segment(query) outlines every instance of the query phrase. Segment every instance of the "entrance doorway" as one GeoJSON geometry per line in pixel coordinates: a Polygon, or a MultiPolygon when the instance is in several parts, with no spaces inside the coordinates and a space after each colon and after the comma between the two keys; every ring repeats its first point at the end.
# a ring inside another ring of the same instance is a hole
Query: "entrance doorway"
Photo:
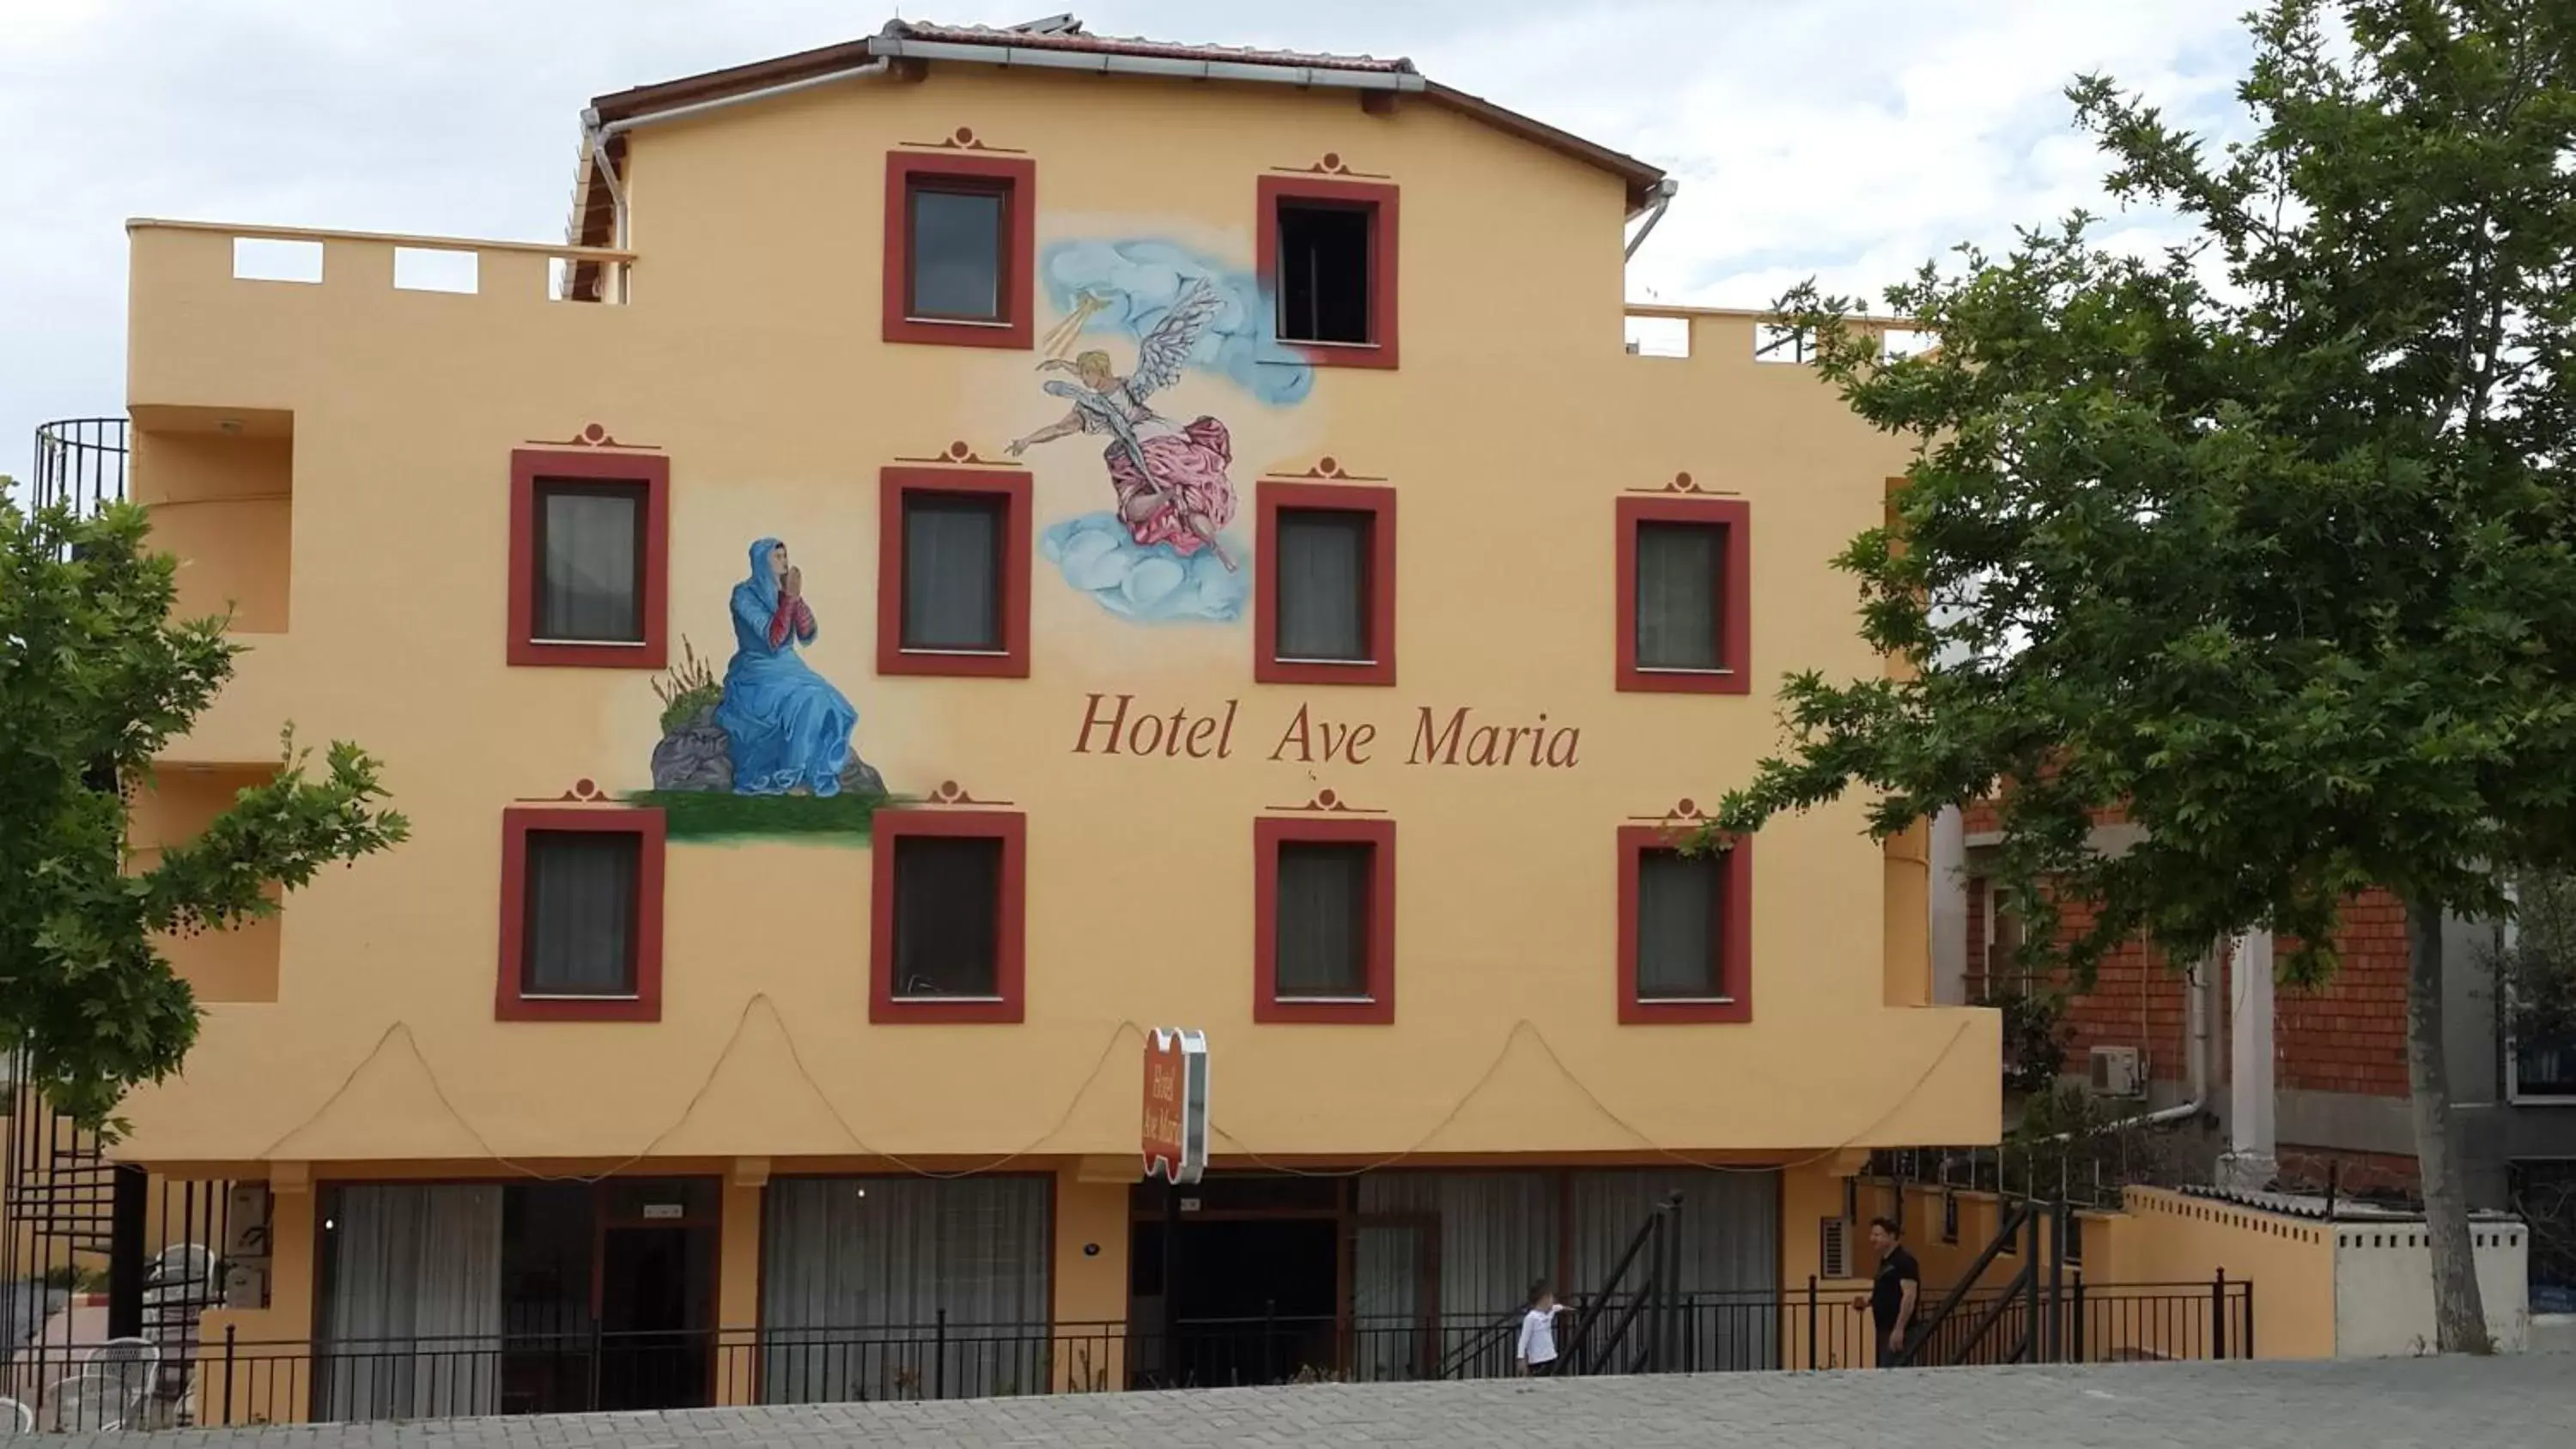
{"type": "Polygon", "coordinates": [[[1333,1218],[1284,1217],[1259,1219],[1183,1220],[1177,1235],[1174,1269],[1177,1364],[1186,1382],[1207,1385],[1274,1383],[1297,1377],[1301,1370],[1323,1373],[1336,1367],[1338,1225],[1333,1218]]]}
{"type": "Polygon", "coordinates": [[[710,1226],[610,1222],[602,1224],[600,1242],[599,1320],[601,1357],[598,1406],[601,1410],[652,1410],[701,1406],[707,1403],[713,1365],[710,1334],[716,1229],[710,1226]]]}
{"type": "Polygon", "coordinates": [[[1130,1371],[1138,1386],[1214,1386],[1269,1383],[1343,1371],[1349,1221],[1342,1183],[1330,1180],[1225,1176],[1175,1192],[1156,1182],[1138,1188],[1131,1231],[1130,1371]]]}
{"type": "Polygon", "coordinates": [[[719,1188],[714,1179],[612,1179],[599,1183],[516,1183],[504,1188],[500,1251],[502,1345],[501,1406],[505,1413],[698,1407],[711,1402],[719,1188]]]}

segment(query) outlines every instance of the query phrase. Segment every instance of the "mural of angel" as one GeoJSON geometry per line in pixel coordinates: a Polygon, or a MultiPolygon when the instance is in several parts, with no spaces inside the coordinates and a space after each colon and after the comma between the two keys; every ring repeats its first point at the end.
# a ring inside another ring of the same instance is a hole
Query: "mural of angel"
{"type": "Polygon", "coordinates": [[[1217,538],[1235,513],[1236,499],[1230,480],[1231,440],[1225,424],[1205,414],[1183,425],[1156,413],[1149,400],[1178,382],[1193,350],[1223,306],[1224,296],[1203,281],[1193,281],[1140,339],[1137,365],[1128,376],[1116,376],[1109,353],[1087,349],[1069,361],[1057,356],[1039,364],[1040,369],[1072,372],[1075,381],[1048,380],[1043,391],[1072,403],[1066,416],[1009,444],[1010,455],[1078,433],[1106,435],[1104,458],[1118,503],[1117,516],[1138,546],[1164,545],[1185,561],[1205,548],[1231,572],[1238,567],[1217,538]]]}

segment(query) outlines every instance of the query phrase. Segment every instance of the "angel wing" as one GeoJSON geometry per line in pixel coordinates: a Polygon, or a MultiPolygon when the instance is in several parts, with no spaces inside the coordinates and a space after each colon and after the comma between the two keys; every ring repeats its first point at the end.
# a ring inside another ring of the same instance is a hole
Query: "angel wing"
{"type": "Polygon", "coordinates": [[[1216,317],[1223,304],[1223,296],[1203,279],[1193,281],[1140,341],[1138,363],[1129,381],[1130,394],[1140,400],[1177,382],[1192,350],[1216,317]]]}

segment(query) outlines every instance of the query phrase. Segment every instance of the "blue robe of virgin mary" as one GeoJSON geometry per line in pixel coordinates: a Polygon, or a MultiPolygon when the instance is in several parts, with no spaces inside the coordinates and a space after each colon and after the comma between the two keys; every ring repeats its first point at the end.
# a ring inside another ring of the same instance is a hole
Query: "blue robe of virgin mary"
{"type": "Polygon", "coordinates": [[[817,637],[810,610],[790,605],[782,636],[773,644],[773,627],[780,619],[780,587],[770,559],[780,540],[765,537],[750,546],[750,576],[732,590],[731,613],[738,648],[728,664],[715,720],[728,736],[734,791],[744,794],[783,794],[801,787],[817,797],[839,793],[842,772],[852,759],[850,740],[858,717],[855,706],[803,661],[796,647],[817,637]]]}

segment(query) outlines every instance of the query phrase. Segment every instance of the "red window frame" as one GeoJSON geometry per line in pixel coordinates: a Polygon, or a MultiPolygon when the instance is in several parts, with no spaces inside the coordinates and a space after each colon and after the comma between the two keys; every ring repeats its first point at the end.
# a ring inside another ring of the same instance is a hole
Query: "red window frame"
{"type": "Polygon", "coordinates": [[[1025,1016],[1025,936],[1026,816],[1020,812],[989,810],[902,809],[878,811],[872,818],[869,972],[870,1021],[882,1024],[935,1023],[1020,1023],[1025,1016]],[[896,855],[899,841],[915,837],[999,839],[1002,846],[996,928],[995,995],[988,999],[904,999],[894,993],[896,855]]]}
{"type": "Polygon", "coordinates": [[[1254,821],[1254,1021],[1263,1024],[1392,1024],[1395,1018],[1396,868],[1396,831],[1394,821],[1381,819],[1358,820],[1264,816],[1254,821]],[[1278,861],[1281,844],[1290,842],[1368,844],[1374,848],[1365,969],[1366,999],[1354,1001],[1281,1000],[1277,994],[1278,861]]]}
{"type": "Polygon", "coordinates": [[[661,809],[597,807],[516,807],[504,810],[499,911],[499,969],[495,1005],[495,1020],[545,1022],[655,1022],[661,1018],[665,886],[666,820],[661,809]],[[628,834],[640,839],[633,995],[620,997],[567,997],[527,996],[521,987],[525,960],[529,836],[536,832],[578,832],[628,834]]]}
{"type": "Polygon", "coordinates": [[[1619,498],[1616,510],[1616,688],[1623,692],[1667,692],[1743,695],[1751,693],[1750,618],[1750,509],[1744,499],[1641,496],[1619,498]],[[1640,526],[1651,521],[1721,527],[1726,534],[1721,559],[1719,642],[1722,666],[1715,670],[1681,670],[1641,667],[1638,662],[1637,545],[1640,526]]]}
{"type": "Polygon", "coordinates": [[[1030,475],[1017,471],[889,467],[881,470],[877,618],[877,672],[881,675],[1027,678],[1029,671],[1032,487],[1030,475]],[[1002,649],[988,652],[916,651],[904,648],[902,635],[905,565],[904,494],[914,492],[988,495],[1004,500],[1005,537],[1002,564],[1002,649]]]}
{"type": "Polygon", "coordinates": [[[883,284],[883,340],[892,343],[987,347],[1026,350],[1033,346],[1036,167],[1031,159],[890,150],[886,166],[883,284]],[[963,182],[961,189],[997,191],[1003,196],[1001,299],[1004,315],[999,322],[914,318],[910,313],[912,266],[909,198],[917,181],[963,182]]]}
{"type": "Polygon", "coordinates": [[[1397,582],[1397,492],[1389,487],[1263,481],[1256,483],[1257,533],[1254,590],[1254,676],[1257,682],[1391,686],[1397,682],[1396,586],[1397,582]],[[1361,512],[1373,515],[1368,569],[1370,662],[1289,661],[1278,658],[1276,639],[1280,572],[1277,566],[1278,514],[1305,510],[1361,512]]]}
{"type": "Polygon", "coordinates": [[[511,452],[507,663],[515,667],[580,667],[662,670],[667,664],[669,459],[658,455],[589,451],[518,449],[511,452]],[[539,482],[552,480],[638,485],[645,493],[641,604],[644,639],[630,644],[540,641],[535,635],[538,521],[536,515],[539,482]]]}
{"type": "Polygon", "coordinates": [[[1638,923],[1640,859],[1647,851],[1677,848],[1682,834],[1667,826],[1623,826],[1618,833],[1616,942],[1618,1017],[1620,1024],[1741,1023],[1752,1020],[1751,973],[1751,839],[1737,837],[1725,854],[1721,884],[1720,999],[1642,999],[1638,993],[1639,939],[1638,923]]]}
{"type": "Polygon", "coordinates": [[[1256,251],[1257,274],[1275,312],[1270,325],[1276,330],[1275,310],[1281,288],[1278,267],[1278,212],[1282,201],[1302,201],[1369,211],[1371,215],[1370,342],[1363,344],[1282,341],[1278,344],[1313,365],[1389,369],[1399,366],[1398,323],[1399,188],[1391,184],[1323,179],[1305,176],[1264,175],[1257,182],[1256,251]]]}

